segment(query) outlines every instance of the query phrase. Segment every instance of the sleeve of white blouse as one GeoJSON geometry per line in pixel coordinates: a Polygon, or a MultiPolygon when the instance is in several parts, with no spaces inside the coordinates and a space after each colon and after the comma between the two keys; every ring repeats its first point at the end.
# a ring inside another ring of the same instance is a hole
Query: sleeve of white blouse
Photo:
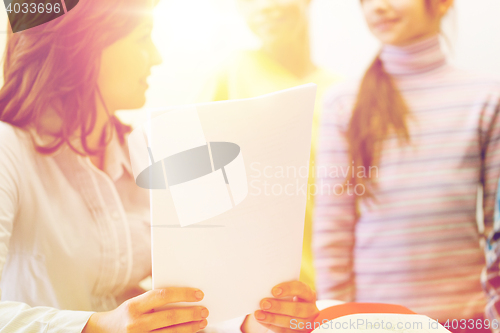
{"type": "Polygon", "coordinates": [[[344,301],[354,301],[355,289],[353,270],[353,250],[355,237],[354,232],[356,218],[355,197],[352,192],[353,188],[342,189],[351,166],[349,161],[348,144],[345,134],[350,112],[342,108],[339,98],[327,100],[324,106],[320,129],[316,166],[316,182],[317,190],[315,198],[313,233],[314,264],[316,272],[316,286],[318,299],[334,299],[344,301]]]}
{"type": "MultiPolygon", "coordinates": [[[[59,332],[78,333],[83,330],[92,312],[64,311],[47,307],[31,307],[23,303],[7,301],[0,301],[0,332],[53,333],[59,332]]],[[[19,183],[20,179],[19,168],[19,158],[20,146],[12,127],[0,122],[0,280],[2,275],[8,254],[9,242],[12,232],[19,201],[19,183]]],[[[2,295],[0,289],[0,300],[2,295]]]]}

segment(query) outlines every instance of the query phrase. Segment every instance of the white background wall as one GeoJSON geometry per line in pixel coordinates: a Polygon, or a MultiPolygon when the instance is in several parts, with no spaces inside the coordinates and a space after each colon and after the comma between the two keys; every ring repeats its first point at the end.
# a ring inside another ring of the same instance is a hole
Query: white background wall
{"type": "MultiPolygon", "coordinates": [[[[164,60],[162,65],[154,69],[150,82],[147,107],[158,107],[192,102],[199,91],[205,79],[216,64],[224,60],[232,50],[244,47],[258,47],[258,42],[247,29],[238,14],[233,0],[161,0],[156,9],[156,24],[154,32],[154,38],[164,60]]],[[[313,56],[317,64],[347,77],[360,75],[378,48],[378,44],[371,36],[362,18],[358,0],[313,0],[311,10],[313,56]]],[[[462,67],[490,74],[500,78],[500,0],[456,0],[456,5],[446,24],[446,34],[451,43],[453,60],[462,67]]],[[[0,27],[6,27],[6,11],[0,10],[0,27]]],[[[5,33],[0,28],[0,50],[2,54],[5,41],[5,33]]]]}
{"type": "MultiPolygon", "coordinates": [[[[257,47],[258,42],[245,27],[234,5],[234,0],[162,0],[157,8],[157,25],[154,37],[166,61],[154,72],[148,105],[156,107],[166,104],[177,104],[190,102],[200,87],[207,73],[214,64],[223,60],[230,51],[242,47],[257,47]]],[[[311,30],[313,49],[313,56],[317,64],[347,77],[360,75],[373,57],[379,46],[369,32],[364,22],[359,6],[359,0],[313,0],[311,10],[311,30]]],[[[500,0],[457,0],[455,8],[448,18],[445,25],[445,33],[451,45],[451,54],[454,62],[465,68],[490,74],[500,78],[500,0]]]]}

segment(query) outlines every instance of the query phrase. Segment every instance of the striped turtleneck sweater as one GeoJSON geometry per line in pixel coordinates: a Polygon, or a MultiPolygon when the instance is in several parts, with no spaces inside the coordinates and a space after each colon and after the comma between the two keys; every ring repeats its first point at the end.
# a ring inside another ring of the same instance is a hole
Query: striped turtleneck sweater
{"type": "Polygon", "coordinates": [[[449,64],[441,48],[437,36],[406,47],[383,46],[380,57],[385,70],[393,79],[411,111],[407,122],[411,139],[408,144],[400,144],[396,136],[389,136],[383,143],[378,167],[367,171],[378,185],[373,192],[375,200],[355,200],[354,188],[342,190],[347,174],[353,171],[352,163],[349,158],[346,134],[359,87],[360,81],[346,84],[332,91],[326,101],[323,113],[316,167],[317,194],[316,199],[313,242],[317,277],[317,291],[320,299],[338,299],[346,301],[391,303],[399,304],[443,322],[449,319],[470,319],[483,313],[486,299],[481,287],[480,275],[485,263],[476,220],[476,200],[478,185],[484,186],[483,208],[486,231],[491,230],[496,191],[500,173],[500,84],[494,80],[460,70],[449,64]]]}

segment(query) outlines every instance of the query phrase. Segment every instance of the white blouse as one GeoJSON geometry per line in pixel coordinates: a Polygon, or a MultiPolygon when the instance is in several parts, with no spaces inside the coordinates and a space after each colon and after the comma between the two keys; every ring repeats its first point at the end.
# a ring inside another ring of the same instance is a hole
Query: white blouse
{"type": "Polygon", "coordinates": [[[131,171],[128,150],[115,138],[107,148],[104,172],[95,167],[88,157],[82,157],[66,148],[50,156],[41,154],[36,151],[28,133],[0,121],[0,331],[13,332],[21,329],[25,332],[81,332],[93,311],[109,311],[118,305],[117,298],[126,291],[138,286],[139,282],[151,273],[149,201],[148,192],[136,186],[131,171]]]}

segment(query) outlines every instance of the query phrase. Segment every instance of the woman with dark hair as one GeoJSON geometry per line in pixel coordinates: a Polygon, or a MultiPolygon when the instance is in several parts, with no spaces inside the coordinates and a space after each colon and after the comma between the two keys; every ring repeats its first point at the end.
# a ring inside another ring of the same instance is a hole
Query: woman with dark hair
{"type": "Polygon", "coordinates": [[[453,0],[362,0],[361,5],[370,30],[383,45],[382,50],[368,69],[361,82],[344,85],[327,98],[323,117],[317,167],[317,188],[314,241],[318,297],[349,301],[393,303],[400,304],[445,323],[449,319],[465,320],[481,318],[486,300],[481,288],[480,275],[485,262],[476,221],[476,198],[479,184],[484,188],[483,210],[486,230],[492,227],[495,194],[500,174],[500,84],[490,79],[460,70],[449,64],[440,46],[439,37],[441,21],[452,5],[453,0]]]}
{"type": "MultiPolygon", "coordinates": [[[[47,23],[8,36],[4,68],[5,83],[0,92],[0,285],[2,292],[0,306],[0,332],[194,332],[207,326],[208,309],[200,306],[162,308],[167,304],[201,301],[204,296],[201,290],[193,288],[169,288],[145,292],[139,288],[139,282],[151,273],[149,209],[148,193],[136,186],[132,175],[128,151],[124,143],[130,129],[118,121],[114,114],[116,110],[141,108],[144,104],[148,78],[151,68],[162,61],[151,39],[153,0],[81,0],[77,6],[66,14],[47,23]]],[[[273,293],[277,298],[262,300],[262,309],[254,314],[265,327],[278,331],[287,331],[282,327],[287,319],[307,320],[293,315],[300,312],[301,317],[313,318],[317,313],[314,291],[299,282],[287,282],[274,287],[273,293]],[[296,303],[279,300],[296,295],[296,303]]],[[[15,32],[20,25],[33,26],[37,16],[10,17],[15,32]]],[[[254,317],[243,325],[247,332],[256,332],[248,327],[254,317]]]]}

